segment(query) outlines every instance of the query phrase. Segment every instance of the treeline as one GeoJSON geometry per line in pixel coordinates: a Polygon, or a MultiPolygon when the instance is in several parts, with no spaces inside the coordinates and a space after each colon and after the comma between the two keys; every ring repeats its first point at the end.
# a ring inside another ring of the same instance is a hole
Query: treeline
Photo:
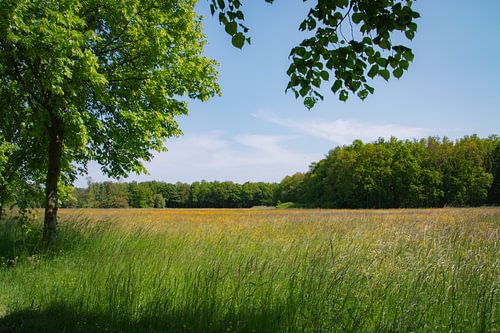
{"type": "Polygon", "coordinates": [[[404,141],[393,138],[388,141],[381,139],[376,142],[367,144],[357,140],[350,145],[335,148],[329,152],[326,158],[312,165],[309,172],[286,177],[280,184],[282,201],[291,201],[306,207],[341,208],[395,208],[496,205],[500,203],[500,140],[496,135],[483,140],[476,136],[467,136],[456,141],[431,137],[417,141],[404,141]]]}
{"type": "Polygon", "coordinates": [[[76,189],[63,206],[68,207],[113,208],[127,207],[144,208],[244,208],[256,206],[268,206],[338,208],[401,208],[426,207],[498,205],[500,201],[500,140],[496,135],[483,139],[476,136],[467,136],[456,141],[431,137],[417,141],[389,139],[366,144],[358,140],[349,145],[338,147],[330,151],[323,160],[312,164],[309,171],[285,177],[280,183],[252,183],[238,184],[231,182],[196,182],[191,184],[179,183],[148,182],[116,183],[111,182],[91,183],[87,189],[76,189]]]}
{"type": "Polygon", "coordinates": [[[276,206],[276,196],[278,185],[274,183],[250,182],[239,184],[231,182],[210,182],[204,181],[188,184],[179,182],[175,184],[153,181],[139,183],[135,182],[127,183],[106,182],[98,183],[90,183],[87,189],[75,189],[72,196],[62,203],[64,207],[99,208],[125,208],[129,207],[136,208],[248,208],[256,206],[276,206]]]}

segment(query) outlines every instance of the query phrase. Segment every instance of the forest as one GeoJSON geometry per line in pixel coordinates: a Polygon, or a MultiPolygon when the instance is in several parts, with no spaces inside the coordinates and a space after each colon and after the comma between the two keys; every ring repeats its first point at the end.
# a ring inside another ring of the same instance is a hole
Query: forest
{"type": "Polygon", "coordinates": [[[381,139],[368,144],[356,139],[352,144],[334,148],[321,160],[311,165],[308,172],[287,176],[279,183],[249,182],[239,184],[228,181],[222,182],[197,181],[191,184],[181,183],[172,184],[158,181],[142,182],[111,182],[89,183],[88,189],[76,188],[62,203],[62,207],[95,208],[245,208],[257,206],[297,207],[308,208],[402,208],[497,205],[500,201],[500,138],[494,135],[483,139],[473,134],[454,141],[446,138],[441,139],[434,137],[418,140],[381,139]]]}

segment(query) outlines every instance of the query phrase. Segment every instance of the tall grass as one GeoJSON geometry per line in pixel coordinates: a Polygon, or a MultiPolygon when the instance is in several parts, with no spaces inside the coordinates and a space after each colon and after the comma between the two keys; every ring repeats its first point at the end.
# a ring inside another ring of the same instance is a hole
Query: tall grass
{"type": "MultiPolygon", "coordinates": [[[[0,246],[0,256],[4,257],[0,275],[0,332],[77,332],[100,331],[127,332],[481,332],[497,332],[500,327],[499,275],[500,271],[499,241],[500,209],[447,209],[442,210],[339,211],[315,210],[103,210],[63,211],[57,248],[48,252],[33,244],[35,238],[17,242],[17,250],[12,252],[12,246],[0,246]]],[[[2,243],[18,231],[8,222],[2,224],[2,243]]],[[[35,236],[40,227],[36,224],[31,232],[35,236]]]]}

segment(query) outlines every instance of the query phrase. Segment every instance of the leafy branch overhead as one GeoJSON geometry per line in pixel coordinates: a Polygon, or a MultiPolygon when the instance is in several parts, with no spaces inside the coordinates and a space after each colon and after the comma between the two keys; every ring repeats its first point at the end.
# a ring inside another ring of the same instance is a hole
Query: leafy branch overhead
{"type": "MultiPolygon", "coordinates": [[[[410,41],[414,38],[417,28],[416,21],[421,15],[413,9],[414,1],[402,0],[316,0],[303,22],[299,25],[299,30],[310,35],[297,46],[292,49],[290,55],[291,63],[287,73],[290,79],[286,91],[290,90],[294,92],[296,98],[303,98],[305,107],[311,108],[324,97],[321,91],[322,82],[330,82],[332,92],[338,94],[340,101],[346,101],[351,93],[363,100],[374,93],[374,88],[368,84],[368,79],[382,78],[388,82],[391,76],[400,79],[415,57],[410,48],[394,40],[410,41]]],[[[250,43],[250,37],[247,37],[248,28],[242,24],[245,18],[241,8],[242,4],[240,0],[211,0],[210,8],[213,16],[218,13],[219,22],[225,26],[225,30],[232,38],[232,44],[241,49],[245,43],[250,43]]],[[[264,0],[270,4],[274,0],[264,0]]]]}

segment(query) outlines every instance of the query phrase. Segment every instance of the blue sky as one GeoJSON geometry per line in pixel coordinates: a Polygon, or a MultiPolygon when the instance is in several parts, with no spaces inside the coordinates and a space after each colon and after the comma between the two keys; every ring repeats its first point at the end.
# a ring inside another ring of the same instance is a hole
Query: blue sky
{"type": "MultiPolygon", "coordinates": [[[[169,151],[157,154],[153,161],[146,163],[150,175],[131,175],[126,181],[160,180],[169,182],[207,180],[229,180],[242,183],[246,181],[279,181],[286,175],[307,170],[310,163],[319,160],[333,147],[351,143],[356,137],[369,142],[381,137],[416,138],[434,136],[456,138],[472,134],[483,136],[500,132],[500,0],[485,0],[471,4],[471,0],[416,1],[416,8],[421,14],[417,36],[410,44],[415,54],[415,59],[408,72],[399,80],[375,81],[376,93],[363,102],[354,98],[345,103],[341,102],[331,93],[311,111],[306,110],[301,101],[284,92],[287,82],[288,55],[291,48],[302,40],[303,36],[296,29],[307,13],[307,5],[300,0],[276,0],[273,6],[262,1],[245,1],[246,25],[251,28],[252,45],[240,50],[232,48],[229,37],[208,10],[209,0],[200,0],[197,11],[205,17],[203,25],[207,38],[206,54],[219,62],[220,83],[223,94],[205,103],[191,102],[189,116],[177,119],[185,135],[165,143],[169,151]]],[[[90,164],[88,175],[95,181],[107,180],[96,164],[90,164]]],[[[76,186],[86,186],[86,175],[76,181],[76,186]]]]}

